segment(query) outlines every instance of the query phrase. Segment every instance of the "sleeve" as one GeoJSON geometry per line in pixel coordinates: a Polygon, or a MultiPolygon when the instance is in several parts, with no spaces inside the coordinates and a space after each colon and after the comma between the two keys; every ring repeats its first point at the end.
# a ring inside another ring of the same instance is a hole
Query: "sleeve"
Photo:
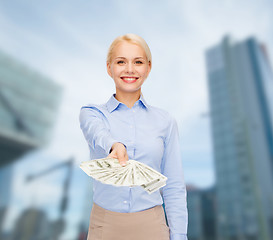
{"type": "Polygon", "coordinates": [[[170,240],[187,240],[187,235],[188,215],[187,204],[186,200],[187,196],[182,165],[180,150],[179,137],[177,124],[175,120],[171,118],[167,135],[165,139],[165,148],[161,168],[164,175],[168,178],[166,184],[162,189],[162,194],[166,212],[168,223],[170,230],[170,240]]]}
{"type": "Polygon", "coordinates": [[[113,139],[108,128],[107,128],[104,119],[103,121],[104,116],[96,107],[86,106],[85,106],[81,108],[79,118],[80,123],[80,127],[82,130],[84,136],[89,146],[93,149],[98,148],[102,149],[106,156],[108,155],[111,149],[112,145],[116,142],[119,142],[115,139],[113,139]]]}

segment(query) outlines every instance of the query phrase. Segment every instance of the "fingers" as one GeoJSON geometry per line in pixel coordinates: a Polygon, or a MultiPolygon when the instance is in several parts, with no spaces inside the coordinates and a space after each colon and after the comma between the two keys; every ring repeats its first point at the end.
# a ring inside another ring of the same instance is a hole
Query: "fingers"
{"type": "Polygon", "coordinates": [[[117,154],[112,151],[107,157],[108,158],[118,158],[117,154]]]}
{"type": "Polygon", "coordinates": [[[118,162],[123,166],[125,166],[127,161],[128,161],[128,156],[127,151],[125,147],[122,143],[117,143],[113,144],[111,153],[107,156],[109,157],[116,158],[120,161],[118,162]]]}
{"type": "Polygon", "coordinates": [[[118,155],[118,159],[121,165],[124,166],[125,166],[127,161],[128,161],[128,157],[126,149],[125,150],[124,152],[120,152],[116,155],[118,155]]]}

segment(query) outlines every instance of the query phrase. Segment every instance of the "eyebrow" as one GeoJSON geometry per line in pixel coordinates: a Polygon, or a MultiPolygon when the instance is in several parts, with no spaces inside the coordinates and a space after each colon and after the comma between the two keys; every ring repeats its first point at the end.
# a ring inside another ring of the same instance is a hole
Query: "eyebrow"
{"type": "MultiPolygon", "coordinates": [[[[127,59],[124,57],[117,57],[114,59],[119,59],[117,58],[123,59],[127,59]]],[[[144,57],[135,57],[137,58],[133,58],[136,59],[144,59],[144,57]]]]}

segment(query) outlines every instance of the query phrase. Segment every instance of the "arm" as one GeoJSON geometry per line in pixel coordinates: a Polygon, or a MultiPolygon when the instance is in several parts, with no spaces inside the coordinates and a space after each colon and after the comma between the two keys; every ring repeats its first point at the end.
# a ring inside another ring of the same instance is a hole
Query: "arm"
{"type": "Polygon", "coordinates": [[[122,163],[128,160],[127,152],[125,145],[120,142],[112,137],[109,130],[106,126],[104,120],[103,121],[104,115],[100,111],[100,110],[95,107],[90,106],[86,106],[81,108],[79,118],[81,128],[85,138],[87,142],[93,150],[97,147],[101,148],[105,152],[105,156],[113,157],[118,158],[122,165],[122,163]]]}
{"type": "Polygon", "coordinates": [[[162,195],[164,200],[166,212],[167,217],[170,230],[170,240],[187,240],[187,233],[188,215],[186,197],[186,189],[185,185],[181,158],[180,151],[178,129],[175,119],[171,119],[169,126],[168,134],[165,140],[165,149],[161,166],[162,172],[168,178],[166,186],[162,190],[162,195]]]}

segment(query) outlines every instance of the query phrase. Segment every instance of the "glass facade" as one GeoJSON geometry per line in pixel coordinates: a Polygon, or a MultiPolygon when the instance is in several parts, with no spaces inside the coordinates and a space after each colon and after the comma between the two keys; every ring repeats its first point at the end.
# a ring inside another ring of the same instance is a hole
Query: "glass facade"
{"type": "Polygon", "coordinates": [[[227,36],[220,44],[206,51],[206,59],[209,90],[212,133],[216,176],[217,216],[217,231],[219,239],[271,239],[273,236],[270,232],[273,213],[273,185],[272,156],[271,152],[272,144],[272,111],[268,102],[273,95],[272,85],[273,81],[272,71],[270,72],[269,65],[263,50],[255,39],[251,38],[239,43],[234,43],[227,36]],[[268,87],[264,85],[270,85],[272,90],[268,87]]]}
{"type": "Polygon", "coordinates": [[[216,237],[215,224],[216,220],[215,218],[216,210],[215,195],[215,191],[214,187],[207,189],[199,189],[191,185],[187,185],[187,204],[189,216],[188,223],[188,239],[195,240],[213,240],[217,239],[216,237]]]}
{"type": "Polygon", "coordinates": [[[198,189],[187,186],[187,205],[189,214],[188,221],[188,238],[194,240],[203,240],[204,238],[203,228],[201,203],[202,203],[201,195],[201,191],[198,189]]]}
{"type": "Polygon", "coordinates": [[[38,147],[47,143],[49,139],[52,127],[55,121],[56,115],[60,100],[61,91],[61,87],[55,83],[53,81],[30,69],[23,64],[1,52],[0,53],[0,157],[0,167],[11,162],[25,152],[31,149],[38,147]]]}
{"type": "MultiPolygon", "coordinates": [[[[60,101],[61,93],[61,87],[49,79],[30,69],[18,61],[8,56],[0,51],[0,239],[2,236],[2,232],[5,218],[10,202],[12,186],[12,163],[28,151],[45,145],[49,140],[55,120],[60,101]]],[[[16,237],[15,239],[20,239],[16,237]]]]}

